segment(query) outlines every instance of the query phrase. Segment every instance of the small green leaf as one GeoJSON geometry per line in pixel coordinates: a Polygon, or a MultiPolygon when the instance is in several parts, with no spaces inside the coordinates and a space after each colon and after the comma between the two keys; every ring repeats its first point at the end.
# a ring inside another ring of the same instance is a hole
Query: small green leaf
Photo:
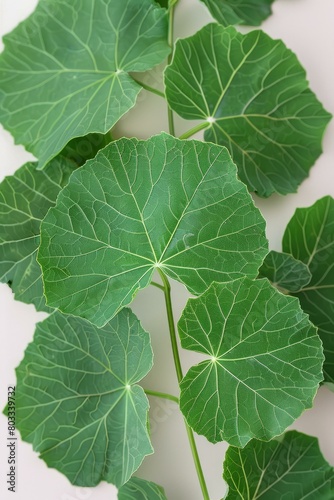
{"type": "Polygon", "coordinates": [[[272,14],[271,6],[274,0],[201,0],[207,7],[212,15],[221,25],[225,26],[237,24],[244,24],[252,26],[258,26],[260,23],[272,14]]]}
{"type": "Polygon", "coordinates": [[[43,270],[43,277],[48,304],[59,308],[64,312],[86,318],[101,327],[123,307],[130,303],[136,292],[150,283],[153,272],[158,268],[169,276],[183,283],[194,294],[202,293],[213,280],[227,281],[245,275],[255,277],[267,251],[264,220],[244,186],[237,178],[236,168],[225,148],[196,141],[180,141],[166,134],[161,134],[146,141],[123,139],[113,142],[73,175],[68,188],[62,191],[55,209],[50,210],[42,225],[42,240],[38,258],[43,270]]]}
{"type": "Polygon", "coordinates": [[[35,12],[10,34],[4,37],[5,50],[0,57],[0,119],[6,129],[12,133],[18,143],[22,144],[39,159],[39,166],[43,168],[49,160],[58,154],[71,139],[94,132],[105,133],[134,105],[141,88],[129,75],[131,71],[141,72],[150,69],[164,60],[170,50],[167,41],[167,13],[151,0],[126,0],[122,3],[118,0],[44,0],[39,2],[35,12]]]}
{"type": "Polygon", "coordinates": [[[299,260],[296,259],[290,254],[271,251],[266,257],[262,266],[259,271],[259,277],[268,278],[272,283],[272,284],[285,293],[288,292],[297,292],[311,281],[311,275],[308,266],[299,260]]]}
{"type": "Polygon", "coordinates": [[[325,381],[334,382],[334,199],[328,196],[319,200],[311,207],[297,209],[286,229],[283,239],[283,250],[290,253],[309,267],[312,277],[307,287],[296,294],[304,311],[308,313],[312,322],[318,327],[320,336],[323,342],[325,355],[324,373],[325,372],[325,381]]]}
{"type": "Polygon", "coordinates": [[[204,137],[206,141],[217,143],[227,147],[238,167],[241,180],[261,196],[268,196],[274,192],[285,194],[296,191],[297,187],[308,175],[311,167],[321,152],[321,140],[326,126],[330,119],[330,114],[325,111],[315,96],[308,88],[305,72],[295,56],[281,41],[272,39],[262,31],[252,31],[244,36],[232,27],[225,28],[215,24],[210,24],[191,37],[177,41],[172,63],[165,71],[166,96],[172,109],[185,119],[202,119],[207,126],[204,137]]]}
{"type": "Polygon", "coordinates": [[[17,426],[24,441],[30,442],[49,467],[55,468],[66,476],[74,484],[82,486],[93,486],[104,480],[121,487],[137,469],[146,455],[153,452],[147,430],[148,401],[142,388],[136,385],[148,372],[152,366],[152,353],[149,336],[142,328],[138,320],[130,310],[125,309],[102,329],[98,329],[85,321],[55,313],[38,325],[33,342],[27,348],[24,359],[17,369],[17,426]]]}
{"type": "Polygon", "coordinates": [[[60,156],[64,157],[74,162],[79,166],[81,166],[90,159],[95,157],[99,150],[103,149],[107,145],[111,142],[112,138],[110,133],[104,134],[106,135],[93,133],[86,136],[73,139],[67,144],[60,154],[60,156]]]}
{"type": "Polygon", "coordinates": [[[290,431],[278,440],[274,440],[268,443],[253,440],[243,449],[228,447],[224,464],[224,478],[228,484],[229,488],[226,500],[284,500],[295,500],[306,499],[313,500],[332,500],[334,496],[334,470],[322,456],[317,439],[300,433],[296,431],[290,431]]]}
{"type": "Polygon", "coordinates": [[[43,172],[36,170],[37,164],[29,163],[23,166],[12,176],[7,177],[0,185],[0,281],[10,284],[16,299],[29,304],[33,303],[37,310],[51,311],[45,304],[41,274],[41,270],[36,260],[37,251],[40,240],[40,225],[49,208],[53,206],[60,191],[67,183],[70,175],[76,166],[71,162],[59,157],[53,160],[43,172]]]}
{"type": "Polygon", "coordinates": [[[209,441],[214,442],[225,440],[231,444],[243,447],[253,437],[263,440],[268,440],[282,433],[306,408],[310,408],[322,378],[323,353],[320,339],[314,327],[300,308],[298,299],[280,294],[266,279],[250,281],[247,277],[224,284],[215,283],[199,298],[189,300],[178,324],[182,347],[205,354],[211,358],[191,368],[181,382],[180,407],[188,423],[197,433],[205,435],[209,441]]]}
{"type": "Polygon", "coordinates": [[[136,477],[132,477],[130,481],[120,488],[118,495],[118,500],[167,500],[167,498],[162,487],[152,482],[142,479],[136,477]]]}

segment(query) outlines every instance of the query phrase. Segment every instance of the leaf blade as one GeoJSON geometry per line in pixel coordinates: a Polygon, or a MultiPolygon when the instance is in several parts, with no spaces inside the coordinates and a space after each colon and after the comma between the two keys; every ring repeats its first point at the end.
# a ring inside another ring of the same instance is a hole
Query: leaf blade
{"type": "Polygon", "coordinates": [[[55,313],[42,323],[38,324],[33,342],[27,348],[24,359],[17,369],[17,426],[24,441],[30,442],[49,467],[55,468],[67,476],[74,485],[94,486],[103,479],[119,487],[129,480],[130,476],[139,466],[145,455],[153,453],[147,430],[148,401],[141,387],[136,384],[145,376],[152,366],[152,351],[148,335],[142,328],[138,320],[130,310],[125,309],[103,329],[99,330],[87,322],[55,313]]]}
{"type": "Polygon", "coordinates": [[[189,424],[197,433],[205,435],[209,441],[214,442],[225,440],[234,445],[244,447],[251,438],[268,440],[280,434],[307,408],[311,407],[319,384],[322,379],[322,368],[323,356],[321,342],[314,327],[295,299],[281,294],[265,280],[251,280],[245,278],[224,284],[215,283],[199,298],[189,300],[178,324],[182,348],[199,352],[211,358],[191,368],[181,382],[180,408],[189,424]]]}
{"type": "Polygon", "coordinates": [[[249,1],[241,0],[234,1],[228,0],[201,0],[207,7],[211,14],[221,25],[226,26],[237,24],[244,24],[252,26],[258,26],[264,20],[272,14],[271,6],[274,0],[253,0],[249,1]]]}
{"type": "Polygon", "coordinates": [[[70,4],[64,0],[45,0],[39,3],[34,13],[11,33],[4,38],[5,50],[0,57],[1,86],[0,91],[0,116],[3,124],[14,136],[17,142],[22,144],[37,157],[41,168],[62,150],[71,139],[93,133],[105,133],[134,105],[141,88],[129,75],[128,71],[146,71],[162,61],[168,55],[166,12],[150,0],[144,0],[140,3],[135,0],[127,0],[126,8],[113,0],[104,1],[76,0],[70,4]],[[21,55],[20,60],[16,56],[17,52],[21,55]]]}
{"type": "Polygon", "coordinates": [[[305,72],[295,56],[281,41],[272,39],[261,31],[253,31],[244,36],[232,27],[225,28],[214,24],[209,24],[194,35],[177,42],[172,63],[165,70],[166,97],[171,108],[183,118],[202,120],[207,126],[204,136],[205,140],[226,146],[237,164],[241,180],[261,196],[266,197],[275,192],[285,194],[296,191],[297,187],[307,176],[311,167],[321,152],[321,139],[331,115],[325,111],[315,96],[308,88],[305,72]]]}
{"type": "Polygon", "coordinates": [[[100,326],[110,319],[119,309],[129,303],[136,292],[149,284],[153,272],[158,266],[168,275],[180,281],[196,294],[204,291],[213,279],[230,280],[231,276],[256,275],[262,259],[267,252],[267,241],[264,234],[264,221],[243,184],[237,179],[236,170],[225,148],[193,141],[180,141],[166,134],[161,134],[146,141],[123,139],[112,143],[71,177],[71,184],[59,196],[57,206],[49,212],[43,223],[41,244],[38,258],[43,270],[45,289],[49,304],[57,305],[62,311],[85,317],[100,326]]]}
{"type": "Polygon", "coordinates": [[[289,431],[282,438],[266,443],[253,440],[242,450],[232,447],[228,449],[224,464],[224,478],[230,487],[225,500],[236,500],[240,498],[269,500],[271,498],[282,498],[287,495],[292,500],[298,500],[302,498],[319,498],[326,500],[332,498],[334,486],[334,470],[322,456],[317,439],[295,431],[289,431]],[[303,473],[303,480],[299,479],[303,473]]]}
{"type": "Polygon", "coordinates": [[[135,477],[134,476],[131,480],[119,489],[118,496],[118,500],[167,500],[163,488],[156,484],[150,481],[135,477]]]}
{"type": "Polygon", "coordinates": [[[334,382],[334,361],[333,363],[334,345],[333,335],[334,329],[334,308],[333,304],[334,296],[334,272],[333,268],[334,254],[334,201],[332,197],[328,196],[319,200],[311,207],[297,209],[294,215],[288,224],[283,237],[283,250],[288,252],[309,266],[312,277],[307,286],[296,294],[300,301],[303,309],[310,315],[310,319],[319,329],[319,334],[323,342],[326,360],[324,365],[325,379],[330,382],[334,382]]]}
{"type": "Polygon", "coordinates": [[[52,161],[42,173],[36,169],[37,164],[29,163],[23,166],[12,176],[8,176],[0,185],[0,226],[1,230],[0,243],[0,282],[9,283],[12,289],[16,299],[29,304],[33,303],[37,310],[50,311],[45,302],[40,267],[36,260],[40,239],[40,225],[49,208],[55,205],[56,199],[61,189],[67,184],[69,177],[75,168],[74,164],[62,158],[57,158],[52,161]]]}
{"type": "Polygon", "coordinates": [[[307,265],[301,261],[296,259],[291,254],[271,251],[266,257],[262,266],[259,271],[259,277],[269,279],[273,285],[278,287],[280,291],[287,292],[297,292],[308,284],[311,279],[311,274],[307,265]]]}

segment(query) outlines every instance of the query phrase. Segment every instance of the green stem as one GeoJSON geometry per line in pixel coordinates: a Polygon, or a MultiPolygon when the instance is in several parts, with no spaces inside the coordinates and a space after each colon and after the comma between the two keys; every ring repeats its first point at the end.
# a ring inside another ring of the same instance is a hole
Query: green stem
{"type": "Polygon", "coordinates": [[[151,281],[150,285],[151,283],[151,285],[156,287],[162,290],[163,292],[164,290],[164,286],[159,284],[160,283],[157,283],[153,281],[151,281]]]}
{"type": "Polygon", "coordinates": [[[158,270],[160,275],[164,286],[163,288],[164,292],[167,312],[168,322],[173,355],[174,362],[176,370],[178,383],[180,383],[183,378],[182,370],[178,348],[177,341],[173,312],[171,298],[171,289],[170,284],[166,275],[159,268],[158,270]]]}
{"type": "Polygon", "coordinates": [[[174,402],[177,404],[179,404],[179,399],[175,396],[171,395],[167,393],[164,393],[146,389],[144,390],[147,395],[156,397],[169,400],[174,402]]]}
{"type": "Polygon", "coordinates": [[[138,81],[137,79],[132,76],[132,79],[137,83],[143,88],[148,91],[157,95],[165,99],[165,94],[159,90],[152,87],[143,82],[138,81]]]}
{"type": "Polygon", "coordinates": [[[195,134],[200,131],[209,127],[211,123],[207,122],[202,122],[181,135],[180,134],[179,139],[187,139],[195,134]]]}
{"type": "MultiPolygon", "coordinates": [[[[170,65],[172,61],[173,57],[174,47],[174,14],[176,2],[170,4],[169,11],[169,22],[168,41],[171,51],[168,57],[168,65],[170,65]]],[[[174,136],[175,136],[175,132],[174,117],[173,112],[169,105],[168,106],[168,117],[169,133],[174,136]]]]}
{"type": "MultiPolygon", "coordinates": [[[[174,361],[178,381],[179,385],[183,377],[183,376],[179,353],[176,334],[171,297],[171,287],[168,278],[159,268],[158,270],[164,285],[164,293],[166,305],[170,336],[174,361]]],[[[185,420],[184,420],[195,466],[204,500],[210,500],[210,499],[199,457],[193,432],[185,420]]]]}

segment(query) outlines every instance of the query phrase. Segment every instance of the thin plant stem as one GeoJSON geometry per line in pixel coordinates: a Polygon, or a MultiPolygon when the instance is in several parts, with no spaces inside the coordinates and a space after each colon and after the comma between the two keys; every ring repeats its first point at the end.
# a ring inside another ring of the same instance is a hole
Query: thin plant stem
{"type": "MultiPolygon", "coordinates": [[[[166,305],[168,322],[171,342],[174,362],[179,385],[183,377],[182,368],[178,348],[173,311],[171,299],[171,287],[168,279],[161,269],[158,270],[164,285],[164,293],[166,305]]],[[[193,458],[204,500],[210,500],[210,499],[203,472],[193,432],[191,428],[184,418],[184,421],[193,458]]]]}
{"type": "Polygon", "coordinates": [[[138,80],[132,76],[132,79],[137,83],[144,89],[165,99],[165,95],[164,92],[161,91],[148,85],[145,83],[138,80]]]}
{"type": "Polygon", "coordinates": [[[151,283],[151,285],[156,287],[162,290],[163,292],[164,290],[164,286],[156,282],[152,281],[151,281],[150,285],[151,283]]]}
{"type": "MultiPolygon", "coordinates": [[[[168,65],[171,64],[173,58],[174,46],[174,14],[175,10],[176,2],[175,2],[170,5],[169,10],[169,22],[168,41],[171,51],[168,57],[168,65]]],[[[168,106],[168,119],[169,133],[174,136],[175,136],[175,132],[174,117],[173,112],[169,105],[168,106]]]]}
{"type": "Polygon", "coordinates": [[[199,124],[190,129],[186,132],[179,136],[179,139],[187,139],[195,134],[200,131],[209,127],[211,123],[207,122],[203,122],[199,124]]]}
{"type": "Polygon", "coordinates": [[[147,389],[144,389],[145,393],[147,395],[156,397],[169,400],[176,403],[178,406],[179,404],[179,400],[177,397],[170,394],[166,393],[159,392],[147,389]]]}

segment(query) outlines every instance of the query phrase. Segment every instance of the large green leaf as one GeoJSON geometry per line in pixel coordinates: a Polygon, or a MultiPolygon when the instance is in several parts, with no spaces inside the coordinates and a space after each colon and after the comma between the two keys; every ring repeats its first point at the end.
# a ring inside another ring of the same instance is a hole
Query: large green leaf
{"type": "Polygon", "coordinates": [[[290,253],[296,258],[308,265],[312,276],[311,280],[307,286],[297,294],[303,308],[310,316],[311,321],[319,328],[319,334],[323,342],[325,355],[325,361],[324,368],[326,381],[334,382],[334,198],[327,196],[317,201],[312,207],[297,209],[286,229],[283,239],[283,250],[290,253]]]}
{"type": "Polygon", "coordinates": [[[33,14],[10,34],[4,37],[5,50],[0,58],[0,119],[6,129],[12,133],[18,143],[22,144],[39,158],[41,168],[72,139],[93,132],[105,133],[134,105],[141,87],[127,74],[132,71],[144,71],[153,67],[164,59],[170,51],[167,41],[167,12],[151,0],[94,0],[41,0],[33,14]]]}
{"type": "Polygon", "coordinates": [[[297,299],[281,294],[265,279],[252,281],[247,277],[224,284],[215,283],[199,298],[189,300],[178,324],[182,347],[202,353],[211,358],[191,368],[181,382],[180,407],[188,423],[197,433],[205,435],[209,441],[216,442],[224,440],[236,446],[245,446],[252,437],[267,440],[282,433],[306,408],[310,408],[322,377],[323,356],[321,342],[315,328],[302,311],[297,299]]]}
{"type": "Polygon", "coordinates": [[[203,127],[207,127],[205,139],[228,147],[239,169],[240,179],[261,196],[268,196],[274,192],[284,194],[296,191],[298,186],[307,176],[311,167],[321,152],[321,139],[330,117],[309,89],[304,70],[293,53],[280,41],[272,39],[260,30],[243,35],[231,27],[225,28],[215,24],[210,24],[191,37],[177,42],[172,63],[165,71],[166,95],[170,106],[183,118],[204,120],[203,127]]]}
{"type": "Polygon", "coordinates": [[[0,281],[10,284],[16,299],[26,303],[33,303],[37,310],[49,310],[45,303],[40,267],[36,260],[37,251],[40,240],[40,225],[49,208],[54,205],[60,190],[67,184],[69,176],[75,168],[75,164],[62,158],[57,158],[52,161],[43,172],[36,170],[37,164],[29,163],[22,167],[12,176],[7,177],[0,185],[0,281]]]}
{"type": "Polygon", "coordinates": [[[123,485],[140,465],[144,457],[152,451],[147,429],[148,401],[142,388],[135,384],[147,374],[152,365],[152,353],[149,336],[142,328],[138,320],[130,310],[125,309],[101,330],[85,321],[56,313],[38,325],[33,342],[28,346],[23,360],[17,370],[17,426],[24,441],[30,442],[48,466],[56,469],[66,475],[73,484],[84,486],[94,486],[103,479],[119,487],[123,485]]]}
{"type": "Polygon", "coordinates": [[[99,150],[100,150],[111,142],[112,138],[109,133],[104,135],[100,134],[93,133],[86,136],[73,139],[69,142],[61,152],[60,155],[74,162],[79,166],[82,166],[85,162],[94,157],[95,157],[99,150]]]}
{"type": "Polygon", "coordinates": [[[163,488],[152,482],[141,479],[136,477],[132,477],[130,481],[120,488],[118,495],[118,500],[167,500],[166,496],[164,492],[163,488]]]}
{"type": "Polygon", "coordinates": [[[225,26],[237,24],[244,24],[253,26],[257,26],[272,13],[271,6],[274,0],[201,0],[207,7],[212,15],[221,25],[225,26]]]}
{"type": "Polygon", "coordinates": [[[280,290],[285,293],[290,292],[297,292],[311,281],[311,275],[308,266],[299,260],[296,259],[290,254],[271,251],[266,257],[259,271],[259,276],[267,278],[280,290]]]}
{"type": "Polygon", "coordinates": [[[44,282],[48,303],[65,312],[87,318],[98,326],[102,326],[121,308],[129,303],[137,291],[149,284],[154,270],[158,268],[172,278],[182,282],[194,294],[202,293],[214,279],[224,281],[247,275],[255,278],[259,266],[267,252],[267,243],[264,232],[265,223],[244,185],[237,179],[236,168],[225,148],[196,141],[180,141],[166,134],[161,134],[146,141],[123,139],[113,142],[73,175],[67,189],[63,190],[54,209],[50,210],[43,223],[41,245],[38,259],[43,269],[44,282]]]}
{"type": "Polygon", "coordinates": [[[334,496],[334,470],[327,462],[322,455],[316,438],[302,434],[296,431],[290,431],[282,438],[266,443],[253,440],[243,449],[228,447],[224,465],[224,478],[228,484],[229,488],[226,500],[284,500],[299,500],[303,499],[314,500],[332,500],[334,496]]]}

